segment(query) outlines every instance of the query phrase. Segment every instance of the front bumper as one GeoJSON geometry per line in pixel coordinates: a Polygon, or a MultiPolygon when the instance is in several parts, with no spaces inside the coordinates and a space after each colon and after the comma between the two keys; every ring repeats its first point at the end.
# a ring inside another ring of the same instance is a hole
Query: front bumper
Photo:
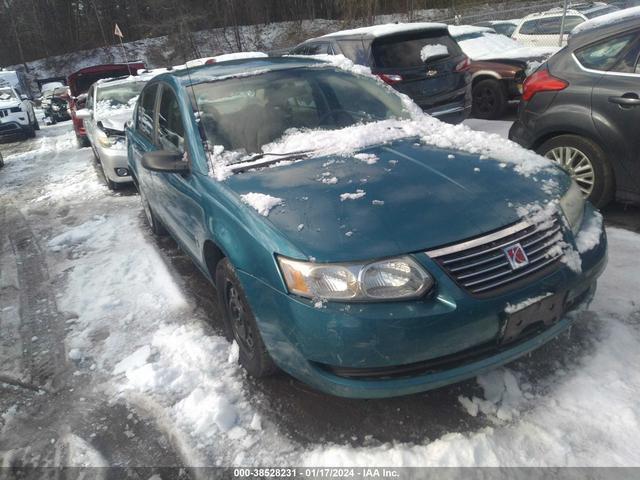
{"type": "Polygon", "coordinates": [[[114,183],[128,183],[132,182],[132,178],[130,175],[126,176],[117,175],[116,169],[125,169],[129,172],[129,168],[126,148],[108,148],[104,147],[99,144],[94,145],[94,146],[106,177],[114,183]]]}
{"type": "MultiPolygon", "coordinates": [[[[530,336],[500,348],[498,341],[504,322],[505,307],[549,292],[567,294],[567,309],[575,309],[593,296],[597,279],[606,266],[607,236],[602,230],[600,241],[596,247],[582,255],[582,273],[577,274],[564,266],[530,284],[504,295],[484,299],[474,298],[456,286],[448,276],[434,264],[427,266],[439,285],[433,295],[416,301],[369,304],[325,303],[322,308],[316,308],[313,303],[278,291],[245,272],[239,272],[267,348],[277,364],[288,373],[322,391],[339,396],[358,398],[381,398],[421,392],[464,380],[509,362],[537,348],[566,330],[574,320],[574,316],[564,315],[560,321],[530,336]]],[[[593,213],[589,208],[584,225],[593,213]]]]}
{"type": "Polygon", "coordinates": [[[22,135],[25,133],[25,129],[28,127],[28,123],[24,125],[16,121],[6,122],[0,123],[0,136],[7,136],[22,135]]]}

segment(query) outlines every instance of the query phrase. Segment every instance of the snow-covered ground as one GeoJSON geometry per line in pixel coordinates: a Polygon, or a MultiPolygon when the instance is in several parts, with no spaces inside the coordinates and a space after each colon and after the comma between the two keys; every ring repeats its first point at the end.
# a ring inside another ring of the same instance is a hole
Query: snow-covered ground
{"type": "MultiPolygon", "coordinates": [[[[238,351],[220,336],[217,309],[208,286],[170,240],[156,240],[145,225],[137,196],[131,189],[113,194],[105,186],[89,149],[77,149],[69,123],[43,128],[37,139],[5,154],[6,166],[0,172],[0,393],[0,464],[69,465],[194,465],[529,466],[640,466],[640,368],[640,234],[609,227],[610,261],[590,310],[581,313],[572,331],[519,361],[465,383],[406,398],[370,402],[336,399],[313,391],[284,375],[262,383],[247,378],[237,365],[238,351]],[[359,411],[372,412],[385,420],[370,423],[359,411]]],[[[471,128],[507,135],[508,122],[469,121],[471,128]]]]}

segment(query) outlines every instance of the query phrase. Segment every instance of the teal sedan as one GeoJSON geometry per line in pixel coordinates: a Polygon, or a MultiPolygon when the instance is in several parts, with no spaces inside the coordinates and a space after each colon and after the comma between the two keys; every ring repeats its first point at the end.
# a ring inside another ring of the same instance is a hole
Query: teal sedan
{"type": "Polygon", "coordinates": [[[442,123],[424,114],[408,99],[354,65],[291,57],[239,60],[158,75],[144,87],[127,133],[128,162],[150,227],[156,235],[170,233],[217,290],[228,338],[238,344],[240,364],[254,377],[263,377],[282,370],[324,392],[344,397],[375,398],[417,393],[472,377],[523,356],[568,329],[577,317],[572,312],[590,301],[606,262],[607,243],[600,214],[584,198],[571,178],[551,162],[499,138],[442,123]]]}

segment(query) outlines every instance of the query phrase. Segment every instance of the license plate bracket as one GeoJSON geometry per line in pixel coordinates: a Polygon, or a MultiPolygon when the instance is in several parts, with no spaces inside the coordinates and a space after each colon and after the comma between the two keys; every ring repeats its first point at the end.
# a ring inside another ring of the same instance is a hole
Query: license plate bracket
{"type": "Polygon", "coordinates": [[[500,343],[505,344],[510,343],[518,339],[523,333],[526,330],[536,323],[541,323],[548,327],[559,321],[565,311],[567,293],[550,295],[540,300],[517,311],[507,314],[504,323],[500,343]]]}

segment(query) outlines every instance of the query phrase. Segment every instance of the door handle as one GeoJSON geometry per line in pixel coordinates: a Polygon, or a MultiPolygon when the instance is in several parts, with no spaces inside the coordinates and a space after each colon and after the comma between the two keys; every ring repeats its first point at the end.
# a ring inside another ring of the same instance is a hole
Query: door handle
{"type": "Polygon", "coordinates": [[[629,107],[640,106],[640,99],[637,94],[629,93],[622,96],[616,97],[609,97],[609,102],[625,107],[629,107]]]}

